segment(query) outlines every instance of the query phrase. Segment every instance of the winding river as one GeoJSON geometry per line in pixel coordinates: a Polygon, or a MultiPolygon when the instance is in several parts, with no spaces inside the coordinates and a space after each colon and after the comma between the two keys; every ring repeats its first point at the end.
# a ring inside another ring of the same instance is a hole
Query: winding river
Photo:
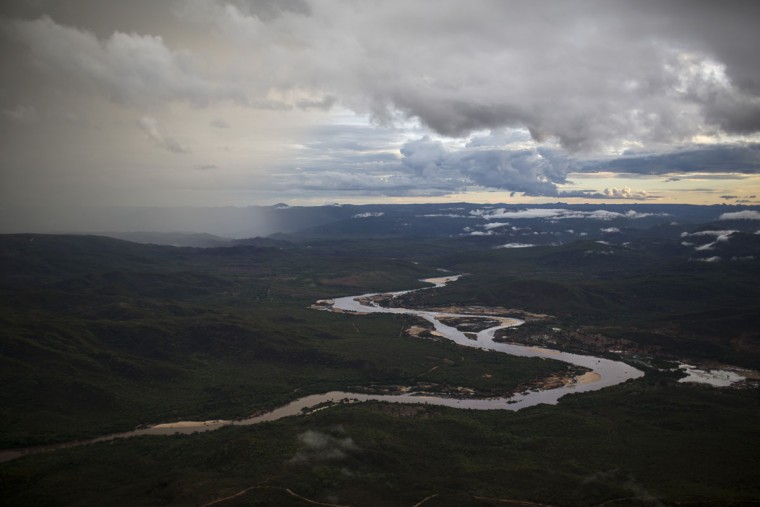
{"type": "MultiPolygon", "coordinates": [[[[473,399],[413,394],[371,394],[336,391],[303,397],[269,412],[238,420],[183,421],[149,426],[130,431],[106,435],[97,438],[53,445],[0,451],[0,462],[9,461],[29,454],[134,436],[184,434],[213,430],[226,426],[255,424],[311,412],[316,408],[336,403],[350,403],[368,401],[378,401],[409,404],[425,404],[477,410],[516,410],[540,404],[556,404],[561,397],[567,394],[594,391],[643,376],[643,372],[623,362],[590,356],[568,353],[557,350],[495,342],[494,335],[497,330],[522,324],[518,319],[417,310],[395,307],[383,307],[370,302],[373,296],[388,295],[393,297],[411,292],[376,293],[338,298],[327,302],[330,310],[360,314],[381,313],[415,315],[429,321],[440,335],[460,345],[525,357],[549,358],[584,367],[593,371],[577,378],[575,382],[551,389],[526,391],[506,398],[473,399]],[[499,324],[478,332],[475,339],[471,339],[457,329],[443,323],[438,319],[451,317],[499,320],[499,324]]],[[[461,275],[422,280],[433,285],[422,290],[439,287],[458,279],[461,275]]]]}
{"type": "MultiPolygon", "coordinates": [[[[359,313],[385,313],[415,315],[431,322],[440,335],[460,345],[525,357],[537,357],[557,360],[587,368],[593,371],[575,379],[576,382],[552,389],[519,393],[507,398],[473,399],[455,399],[444,397],[405,395],[382,397],[382,401],[392,401],[406,403],[421,403],[479,410],[516,410],[540,404],[556,404],[561,397],[567,394],[594,391],[643,376],[643,372],[623,362],[598,357],[575,354],[552,349],[497,342],[493,340],[497,330],[520,325],[523,321],[516,319],[502,319],[498,325],[479,331],[474,340],[467,337],[463,332],[440,321],[441,318],[478,318],[494,320],[493,316],[449,313],[391,307],[383,307],[373,304],[362,304],[370,298],[381,294],[367,294],[362,296],[346,297],[335,299],[332,305],[333,309],[359,313]]],[[[431,288],[440,287],[458,279],[461,275],[451,276],[422,280],[434,284],[431,288]]],[[[389,294],[394,297],[412,291],[401,291],[389,294]]]]}

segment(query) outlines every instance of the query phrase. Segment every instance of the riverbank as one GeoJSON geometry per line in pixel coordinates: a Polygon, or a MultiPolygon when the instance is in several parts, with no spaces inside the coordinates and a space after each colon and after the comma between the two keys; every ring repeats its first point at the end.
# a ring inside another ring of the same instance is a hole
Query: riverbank
{"type": "MultiPolygon", "coordinates": [[[[452,314],[377,306],[371,302],[376,293],[335,299],[328,302],[328,309],[364,314],[387,313],[414,315],[429,321],[440,336],[457,344],[526,357],[539,357],[557,359],[588,371],[580,375],[580,370],[571,368],[566,375],[557,375],[520,386],[515,393],[495,397],[479,398],[472,389],[454,389],[455,396],[445,396],[452,393],[451,388],[445,393],[420,391],[391,394],[379,394],[336,391],[303,397],[269,412],[238,420],[181,421],[151,425],[132,431],[116,433],[92,439],[47,446],[0,451],[0,462],[19,458],[25,455],[132,436],[203,432],[234,425],[250,425],[297,415],[304,415],[335,404],[374,401],[407,404],[421,404],[480,410],[516,410],[540,404],[555,404],[563,396],[572,392],[583,392],[599,389],[642,376],[642,372],[626,364],[605,359],[564,353],[559,351],[500,344],[493,340],[495,331],[522,324],[519,319],[499,318],[497,325],[480,330],[473,341],[457,329],[443,323],[438,317],[470,320],[493,318],[480,314],[476,315],[452,314]]],[[[426,280],[438,287],[458,279],[460,275],[426,280]]],[[[410,291],[382,294],[389,297],[410,291]]]]}

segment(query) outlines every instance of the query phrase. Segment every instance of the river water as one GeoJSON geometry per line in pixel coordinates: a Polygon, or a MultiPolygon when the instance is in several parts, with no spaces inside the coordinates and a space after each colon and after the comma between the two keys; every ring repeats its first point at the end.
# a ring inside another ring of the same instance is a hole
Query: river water
{"type": "MultiPolygon", "coordinates": [[[[183,421],[150,426],[130,431],[106,435],[97,438],[47,446],[0,451],[0,462],[9,461],[29,454],[134,436],[184,434],[213,430],[226,426],[249,425],[312,412],[316,408],[337,403],[351,403],[369,401],[377,401],[408,404],[425,404],[475,410],[509,410],[514,411],[540,404],[556,404],[561,397],[571,393],[594,391],[643,376],[643,372],[623,362],[590,356],[569,353],[551,349],[494,342],[494,335],[497,330],[522,324],[521,319],[495,318],[490,316],[448,313],[364,304],[368,298],[383,294],[383,292],[338,298],[329,302],[333,310],[360,314],[383,313],[414,315],[421,317],[432,323],[440,335],[460,345],[519,356],[545,358],[557,360],[593,370],[580,377],[573,383],[558,388],[528,391],[502,398],[474,399],[412,394],[373,394],[336,391],[303,397],[269,412],[238,420],[183,421]],[[481,318],[500,321],[499,325],[478,332],[475,340],[470,339],[457,329],[442,323],[437,319],[445,317],[481,318]]],[[[457,280],[460,275],[423,280],[433,285],[422,290],[439,287],[457,280]]],[[[395,297],[412,291],[387,293],[395,297]]]]}
{"type": "MultiPolygon", "coordinates": [[[[579,378],[577,382],[556,388],[516,394],[508,398],[474,399],[455,400],[443,397],[429,397],[417,402],[454,407],[482,410],[516,410],[540,404],[555,404],[565,394],[594,391],[643,376],[643,372],[623,362],[598,357],[575,354],[552,349],[494,342],[495,331],[505,328],[518,326],[524,322],[518,319],[503,319],[499,325],[478,332],[476,340],[470,339],[462,332],[441,322],[438,318],[458,317],[494,319],[488,316],[438,312],[362,304],[360,300],[365,301],[370,297],[379,294],[369,294],[361,296],[347,297],[335,299],[332,308],[344,311],[360,313],[385,313],[415,315],[429,321],[442,336],[460,345],[525,357],[537,357],[557,360],[591,369],[592,373],[579,378]]],[[[440,287],[458,279],[461,275],[423,280],[435,284],[430,288],[440,287]]],[[[399,396],[397,401],[405,403],[414,403],[418,397],[412,395],[399,396]]],[[[402,295],[411,291],[391,292],[392,296],[402,295]]]]}

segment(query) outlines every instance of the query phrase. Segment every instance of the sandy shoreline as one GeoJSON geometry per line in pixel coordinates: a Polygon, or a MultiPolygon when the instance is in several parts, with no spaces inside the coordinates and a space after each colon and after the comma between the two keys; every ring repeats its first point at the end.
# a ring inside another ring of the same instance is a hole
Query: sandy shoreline
{"type": "Polygon", "coordinates": [[[599,373],[592,371],[586,373],[575,378],[576,383],[583,385],[590,384],[598,381],[601,379],[601,375],[599,373]]]}

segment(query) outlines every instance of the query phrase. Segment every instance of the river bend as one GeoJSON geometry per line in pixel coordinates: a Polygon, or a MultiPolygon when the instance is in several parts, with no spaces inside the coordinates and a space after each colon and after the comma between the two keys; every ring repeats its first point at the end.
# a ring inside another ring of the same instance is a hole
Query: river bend
{"type": "MultiPolygon", "coordinates": [[[[493,316],[449,313],[380,306],[369,302],[369,298],[380,295],[398,296],[412,291],[401,291],[390,293],[376,293],[338,298],[325,302],[331,310],[360,314],[381,313],[415,315],[431,322],[440,335],[460,345],[525,357],[537,357],[557,360],[591,369],[592,373],[587,373],[572,383],[552,389],[532,390],[500,398],[475,399],[415,394],[373,394],[336,391],[306,396],[266,413],[239,420],[184,421],[149,426],[130,431],[106,435],[97,438],[53,445],[0,451],[0,462],[9,461],[25,455],[132,436],[183,434],[212,430],[231,425],[250,425],[311,412],[315,407],[328,406],[335,403],[349,403],[371,401],[411,404],[424,404],[474,410],[509,410],[514,411],[540,404],[556,404],[561,397],[571,393],[578,393],[598,390],[644,376],[643,372],[623,362],[609,359],[563,352],[558,350],[494,342],[495,332],[502,328],[518,326],[523,323],[520,319],[498,318],[500,324],[478,332],[475,340],[470,339],[462,332],[441,322],[438,318],[461,317],[495,320],[493,316]]],[[[422,280],[433,285],[416,291],[435,288],[457,280],[461,275],[422,280]]]]}

